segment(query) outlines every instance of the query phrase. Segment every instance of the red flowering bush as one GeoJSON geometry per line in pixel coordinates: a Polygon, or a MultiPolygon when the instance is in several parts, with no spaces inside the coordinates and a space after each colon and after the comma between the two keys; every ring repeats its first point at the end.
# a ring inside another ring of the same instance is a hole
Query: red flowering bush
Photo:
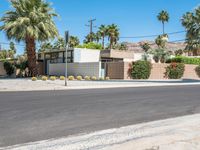
{"type": "Polygon", "coordinates": [[[167,68],[166,66],[165,78],[174,79],[178,79],[182,78],[185,70],[185,65],[182,63],[171,63],[167,68]]]}

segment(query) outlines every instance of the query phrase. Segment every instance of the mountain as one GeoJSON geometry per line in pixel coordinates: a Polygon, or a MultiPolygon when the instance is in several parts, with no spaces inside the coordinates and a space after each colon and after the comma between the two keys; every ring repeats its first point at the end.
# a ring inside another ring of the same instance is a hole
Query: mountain
{"type": "MultiPolygon", "coordinates": [[[[154,43],[156,42],[150,41],[141,41],[143,42],[131,43],[126,43],[128,50],[134,51],[134,53],[143,53],[143,50],[140,45],[142,44],[140,43],[145,43],[145,42],[149,43],[152,49],[154,49],[158,48],[156,44],[154,43]]],[[[166,49],[169,51],[175,51],[180,49],[184,50],[186,46],[187,45],[183,42],[177,42],[171,43],[173,42],[169,42],[167,43],[166,44],[166,49]]]]}

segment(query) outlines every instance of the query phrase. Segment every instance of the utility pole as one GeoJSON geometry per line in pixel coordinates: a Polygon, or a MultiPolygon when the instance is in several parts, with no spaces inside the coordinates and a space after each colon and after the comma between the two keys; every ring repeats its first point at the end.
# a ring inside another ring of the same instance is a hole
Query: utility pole
{"type": "MultiPolygon", "coordinates": [[[[90,24],[85,26],[90,27],[90,34],[91,36],[93,32],[93,28],[97,27],[93,25],[95,24],[93,23],[97,20],[96,19],[91,19],[88,21],[89,23],[90,24]]],[[[92,37],[90,37],[90,42],[92,42],[92,37]]]]}

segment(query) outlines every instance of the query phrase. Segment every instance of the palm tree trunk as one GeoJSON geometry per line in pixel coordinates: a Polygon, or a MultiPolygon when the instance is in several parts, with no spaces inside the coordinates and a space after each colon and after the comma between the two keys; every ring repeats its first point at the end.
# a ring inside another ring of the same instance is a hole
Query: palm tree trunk
{"type": "Polygon", "coordinates": [[[165,33],[165,26],[164,22],[162,22],[163,26],[163,36],[165,33]]]}
{"type": "Polygon", "coordinates": [[[103,34],[102,41],[102,46],[104,50],[104,45],[105,41],[103,40],[105,40],[105,36],[103,34]]]}
{"type": "Polygon", "coordinates": [[[112,36],[110,39],[110,51],[112,48],[112,36]]]}
{"type": "Polygon", "coordinates": [[[37,73],[36,59],[35,44],[35,39],[31,37],[27,36],[26,39],[26,46],[28,61],[29,75],[32,76],[37,76],[38,74],[37,75],[38,71],[37,73]]]}

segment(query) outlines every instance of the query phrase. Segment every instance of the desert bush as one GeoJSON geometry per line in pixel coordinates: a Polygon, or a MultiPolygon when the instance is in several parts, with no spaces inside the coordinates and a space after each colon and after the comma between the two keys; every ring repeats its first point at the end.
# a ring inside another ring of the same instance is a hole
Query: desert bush
{"type": "Polygon", "coordinates": [[[200,65],[195,68],[196,73],[200,79],[200,65]]]}
{"type": "Polygon", "coordinates": [[[110,80],[110,77],[106,77],[105,80],[110,80]]]}
{"type": "Polygon", "coordinates": [[[65,80],[65,77],[64,76],[60,76],[60,80],[65,80]]]}
{"type": "Polygon", "coordinates": [[[82,76],[77,76],[76,79],[80,81],[81,80],[83,79],[82,76]]]}
{"type": "Polygon", "coordinates": [[[51,81],[55,81],[56,79],[56,77],[55,76],[51,76],[50,79],[51,81]]]}
{"type": "Polygon", "coordinates": [[[4,64],[4,68],[8,76],[11,76],[15,71],[15,67],[13,63],[7,61],[5,62],[4,62],[3,66],[4,64]]]}
{"type": "Polygon", "coordinates": [[[37,81],[37,77],[32,77],[31,80],[33,81],[37,81]]]}
{"type": "Polygon", "coordinates": [[[90,76],[85,76],[84,79],[88,81],[89,79],[90,81],[90,76]]]}
{"type": "Polygon", "coordinates": [[[93,81],[97,80],[97,77],[96,76],[92,76],[91,79],[91,80],[95,80],[93,81]]]}
{"type": "Polygon", "coordinates": [[[171,79],[178,79],[182,78],[185,70],[185,65],[182,63],[172,63],[167,67],[166,68],[165,77],[171,79]]]}
{"type": "Polygon", "coordinates": [[[42,76],[41,80],[43,81],[47,81],[48,79],[48,77],[46,76],[42,76]]]}
{"type": "Polygon", "coordinates": [[[100,77],[99,80],[102,81],[106,79],[104,77],[100,77]]]}
{"type": "Polygon", "coordinates": [[[150,62],[146,61],[137,61],[132,63],[131,71],[131,75],[133,79],[148,79],[150,77],[152,66],[150,62]]]}
{"type": "Polygon", "coordinates": [[[74,76],[68,76],[68,80],[75,80],[74,76]]]}

